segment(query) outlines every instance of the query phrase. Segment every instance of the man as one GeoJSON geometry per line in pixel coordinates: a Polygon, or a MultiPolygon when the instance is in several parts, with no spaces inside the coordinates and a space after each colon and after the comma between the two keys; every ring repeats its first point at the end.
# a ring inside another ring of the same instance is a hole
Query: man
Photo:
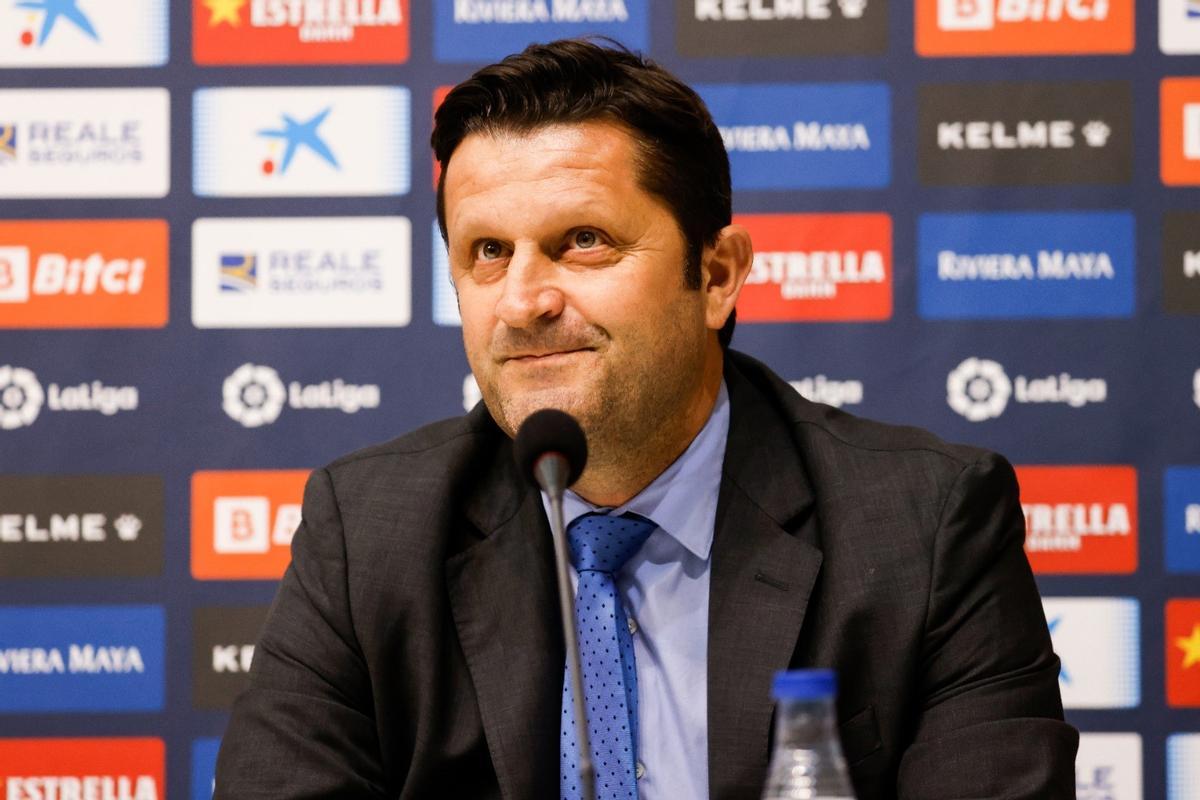
{"type": "Polygon", "coordinates": [[[438,111],[432,145],[443,169],[437,204],[462,315],[465,349],[485,402],[466,415],[341,459],[310,478],[292,559],[256,651],[250,687],[235,706],[218,765],[217,797],[575,797],[574,730],[543,500],[513,466],[510,437],[533,410],[558,407],[578,417],[590,444],[589,464],[568,499],[593,751],[598,753],[600,796],[758,798],[772,737],[771,677],[777,669],[823,666],[838,670],[840,737],[859,798],[1072,798],[1076,731],[1063,723],[1055,657],[1022,545],[1024,526],[1012,469],[998,455],[944,443],[922,431],[874,424],[804,400],[758,362],[727,350],[737,298],[753,258],[749,236],[731,221],[729,163],[718,132],[698,96],[666,72],[623,50],[568,40],[535,47],[481,71],[450,93],[438,111]],[[612,543],[622,556],[606,567],[583,562],[612,543]]]}

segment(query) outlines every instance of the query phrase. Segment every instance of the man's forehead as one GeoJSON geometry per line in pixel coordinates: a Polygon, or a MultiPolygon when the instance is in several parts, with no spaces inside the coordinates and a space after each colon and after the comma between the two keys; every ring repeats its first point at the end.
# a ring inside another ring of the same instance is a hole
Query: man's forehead
{"type": "Polygon", "coordinates": [[[496,193],[516,190],[536,192],[541,196],[561,195],[561,202],[572,202],[576,193],[585,201],[613,192],[624,193],[638,188],[636,159],[637,143],[626,127],[608,120],[546,125],[529,130],[490,130],[473,133],[465,137],[447,164],[444,188],[448,222],[475,205],[474,200],[486,200],[496,193]]]}

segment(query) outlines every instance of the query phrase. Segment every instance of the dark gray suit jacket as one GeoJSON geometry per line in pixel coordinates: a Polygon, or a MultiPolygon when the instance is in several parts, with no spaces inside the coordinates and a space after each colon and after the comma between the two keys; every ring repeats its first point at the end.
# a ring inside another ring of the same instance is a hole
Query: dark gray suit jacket
{"type": "MultiPolygon", "coordinates": [[[[726,367],[731,414],[712,554],[708,657],[708,765],[712,798],[759,798],[772,739],[771,674],[789,667],[826,666],[838,669],[840,734],[859,798],[1073,798],[1077,732],[1062,721],[1056,659],[1023,547],[1024,524],[1012,468],[994,453],[944,443],[926,432],[869,422],[803,399],[759,363],[731,352],[726,367]]],[[[464,418],[442,422],[335,462],[310,477],[292,557],[255,653],[250,688],[235,705],[218,761],[217,798],[557,798],[558,742],[564,652],[557,616],[552,545],[539,496],[514,471],[509,442],[481,405],[464,418]]]]}

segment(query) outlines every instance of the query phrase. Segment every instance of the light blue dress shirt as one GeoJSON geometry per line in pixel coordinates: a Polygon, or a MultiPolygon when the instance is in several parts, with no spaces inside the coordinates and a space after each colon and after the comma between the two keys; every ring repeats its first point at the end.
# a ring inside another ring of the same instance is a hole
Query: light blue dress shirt
{"type": "MultiPolygon", "coordinates": [[[[615,576],[633,634],[639,699],[638,783],[640,800],[686,800],[708,798],[707,679],[707,646],[711,554],[718,494],[729,423],[729,399],[723,381],[709,420],[682,455],[635,497],[616,509],[597,507],[568,490],[564,498],[565,524],[584,514],[595,511],[617,515],[632,511],[655,522],[657,526],[643,546],[615,576]]],[[[572,584],[577,586],[577,576],[572,568],[572,584]]]]}

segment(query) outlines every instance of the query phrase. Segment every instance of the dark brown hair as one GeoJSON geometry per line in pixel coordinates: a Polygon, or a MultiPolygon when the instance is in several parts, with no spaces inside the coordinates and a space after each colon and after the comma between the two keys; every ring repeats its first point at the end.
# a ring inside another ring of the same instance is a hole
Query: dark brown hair
{"type": "MultiPolygon", "coordinates": [[[[731,222],[731,188],[728,156],[718,129],[702,100],[692,89],[658,65],[608,39],[570,39],[535,45],[482,69],[452,89],[436,111],[431,144],[442,169],[437,190],[437,213],[442,236],[447,239],[444,200],[445,170],[454,151],[468,135],[485,132],[527,132],[547,125],[609,119],[630,129],[638,145],[637,167],[641,188],[664,201],[673,214],[688,247],[683,279],[687,288],[700,289],[700,263],[703,246],[715,244],[719,231],[731,222]]],[[[722,346],[728,346],[736,320],[733,312],[718,336],[722,346]]]]}

